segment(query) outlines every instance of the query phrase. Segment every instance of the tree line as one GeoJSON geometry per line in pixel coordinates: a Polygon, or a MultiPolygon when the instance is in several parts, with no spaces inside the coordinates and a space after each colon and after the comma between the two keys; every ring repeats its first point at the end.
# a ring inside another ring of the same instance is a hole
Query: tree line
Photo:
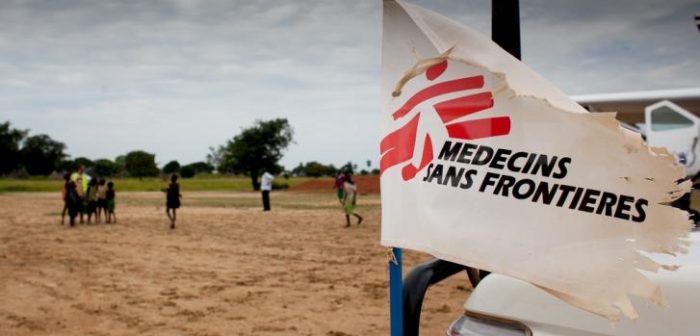
{"type": "Polygon", "coordinates": [[[83,157],[79,157],[72,159],[65,153],[67,146],[63,143],[53,139],[45,134],[29,135],[29,131],[13,128],[9,121],[0,124],[0,176],[13,176],[17,177],[49,175],[53,173],[59,173],[75,171],[81,165],[96,176],[112,177],[119,176],[144,177],[157,176],[162,173],[168,174],[177,172],[183,177],[191,177],[201,173],[212,173],[215,168],[205,162],[197,162],[182,166],[176,161],[171,161],[161,169],[156,166],[155,155],[141,150],[135,150],[119,156],[112,160],[106,158],[94,160],[83,157]]]}
{"type": "Polygon", "coordinates": [[[170,161],[161,168],[157,167],[154,154],[138,150],[119,156],[113,160],[105,159],[92,160],[82,157],[69,159],[65,152],[66,145],[44,134],[28,136],[28,131],[12,128],[9,122],[0,124],[0,155],[3,159],[0,163],[0,175],[47,175],[55,173],[75,171],[80,164],[93,174],[106,177],[117,176],[145,177],[176,173],[186,178],[203,173],[214,173],[249,176],[254,189],[259,190],[258,179],[264,171],[287,176],[299,176],[312,177],[335,176],[339,171],[364,175],[380,173],[377,169],[371,170],[371,161],[367,160],[365,168],[349,162],[339,167],[314,161],[300,164],[292,170],[287,170],[279,164],[284,152],[293,141],[294,131],[287,119],[279,118],[265,121],[260,120],[246,128],[225,143],[217,147],[212,147],[205,161],[182,165],[177,161],[170,161]]]}
{"type": "Polygon", "coordinates": [[[315,161],[311,161],[304,163],[300,163],[288,173],[294,176],[313,177],[322,177],[335,176],[340,171],[349,173],[355,175],[355,174],[364,175],[379,175],[379,169],[371,169],[371,160],[366,161],[367,167],[360,167],[356,164],[349,162],[341,166],[337,167],[332,164],[325,164],[315,161]]]}

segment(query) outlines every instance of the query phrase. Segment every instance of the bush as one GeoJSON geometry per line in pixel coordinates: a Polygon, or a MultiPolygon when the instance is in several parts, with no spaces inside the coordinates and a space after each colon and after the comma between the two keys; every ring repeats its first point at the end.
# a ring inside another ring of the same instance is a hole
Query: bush
{"type": "Polygon", "coordinates": [[[163,173],[168,174],[176,173],[180,171],[181,170],[181,166],[178,161],[174,160],[169,162],[162,168],[163,173]]]}
{"type": "Polygon", "coordinates": [[[155,155],[141,151],[132,151],[127,154],[125,158],[125,168],[131,176],[136,177],[146,177],[157,176],[160,171],[157,167],[155,163],[155,155]]]}
{"type": "Polygon", "coordinates": [[[275,190],[284,190],[289,189],[290,185],[286,183],[282,183],[274,182],[272,184],[272,189],[275,190]]]}
{"type": "Polygon", "coordinates": [[[186,165],[186,166],[181,167],[180,172],[180,176],[183,178],[191,178],[195,176],[196,175],[196,171],[194,167],[190,165],[186,165]]]}
{"type": "Polygon", "coordinates": [[[116,163],[115,163],[110,160],[106,159],[99,159],[94,162],[94,167],[93,171],[97,176],[104,177],[110,177],[114,176],[119,173],[119,168],[116,163]]]}

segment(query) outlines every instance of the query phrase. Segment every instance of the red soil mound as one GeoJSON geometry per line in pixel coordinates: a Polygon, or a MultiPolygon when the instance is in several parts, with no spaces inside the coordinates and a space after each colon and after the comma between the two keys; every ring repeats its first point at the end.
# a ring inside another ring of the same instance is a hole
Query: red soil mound
{"type": "MultiPolygon", "coordinates": [[[[289,190],[296,191],[329,192],[333,192],[334,178],[316,178],[297,184],[289,190]]],[[[379,193],[380,189],[379,176],[375,175],[369,176],[352,176],[357,186],[358,192],[362,194],[369,193],[379,193]]]]}

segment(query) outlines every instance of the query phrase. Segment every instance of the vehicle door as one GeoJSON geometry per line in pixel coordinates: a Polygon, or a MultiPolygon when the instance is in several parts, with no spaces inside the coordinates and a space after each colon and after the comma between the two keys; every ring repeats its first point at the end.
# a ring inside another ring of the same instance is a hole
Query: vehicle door
{"type": "Polygon", "coordinates": [[[687,175],[694,176],[700,169],[700,160],[698,160],[698,137],[700,133],[700,119],[688,111],[669,101],[665,100],[649,106],[645,107],[646,133],[648,144],[653,147],[665,147],[675,156],[677,161],[685,167],[687,175]]]}

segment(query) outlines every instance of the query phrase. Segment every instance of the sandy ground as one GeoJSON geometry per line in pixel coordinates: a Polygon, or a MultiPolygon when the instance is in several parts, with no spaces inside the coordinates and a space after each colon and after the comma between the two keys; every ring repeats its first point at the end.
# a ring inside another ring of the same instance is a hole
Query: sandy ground
{"type": "MultiPolygon", "coordinates": [[[[386,250],[379,245],[380,209],[378,195],[361,196],[358,211],[367,218],[362,225],[343,229],[344,218],[330,189],[328,193],[306,194],[291,192],[277,192],[272,195],[273,212],[264,214],[259,208],[259,195],[252,193],[185,193],[176,231],[170,230],[164,213],[162,193],[119,193],[117,205],[118,224],[83,225],[72,228],[60,225],[60,204],[58,193],[0,194],[0,330],[3,335],[387,335],[389,330],[386,250]]],[[[441,335],[452,320],[462,312],[461,307],[471,289],[463,274],[452,278],[430,290],[423,309],[422,330],[424,335],[441,335]]],[[[407,268],[429,257],[418,253],[405,252],[407,268]]]]}

